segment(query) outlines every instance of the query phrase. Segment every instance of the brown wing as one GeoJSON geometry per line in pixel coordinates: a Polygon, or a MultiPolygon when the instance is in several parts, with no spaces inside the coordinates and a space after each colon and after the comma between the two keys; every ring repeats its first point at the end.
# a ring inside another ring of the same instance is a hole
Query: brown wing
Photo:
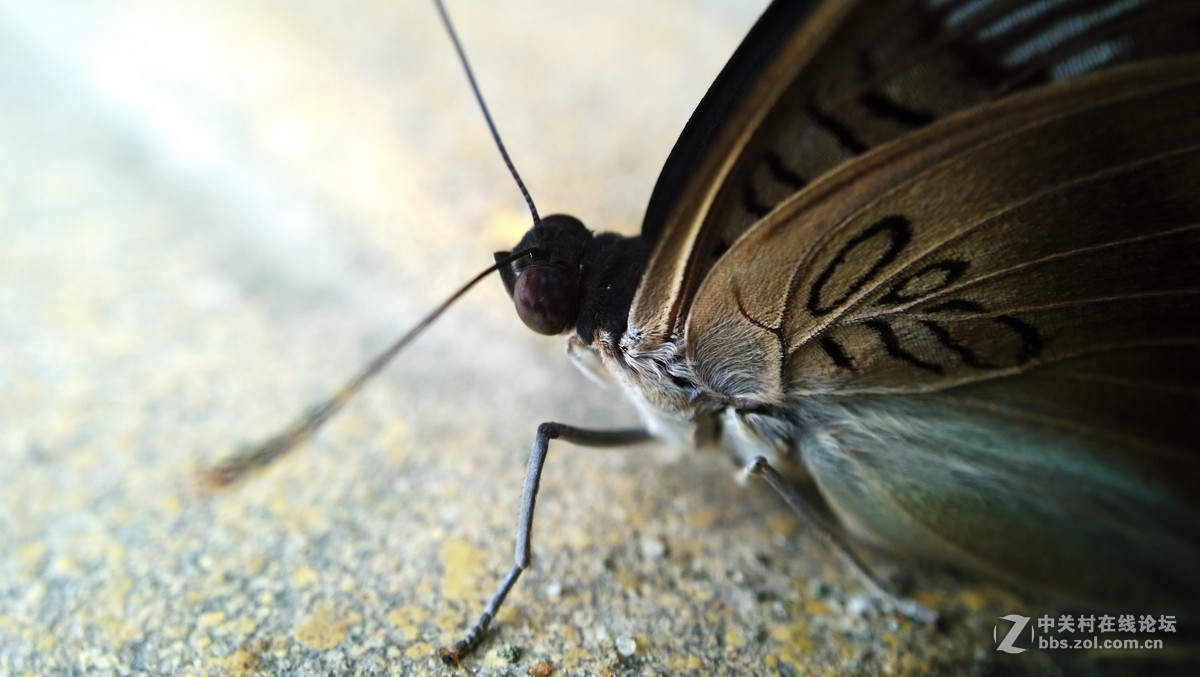
{"type": "Polygon", "coordinates": [[[754,372],[753,383],[716,386],[716,391],[753,401],[777,400],[781,395],[921,392],[1010,373],[1084,352],[1093,340],[1113,344],[1121,331],[1132,339],[1198,330],[1178,313],[1194,309],[1197,202],[1200,198],[1200,173],[1196,171],[1200,126],[1197,59],[1189,57],[1126,67],[995,104],[908,137],[840,169],[786,203],[737,242],[705,280],[689,318],[686,345],[702,380],[715,386],[730,373],[754,372]],[[755,328],[756,367],[747,369],[743,354],[725,357],[716,349],[738,325],[755,328]]]}
{"type": "MultiPolygon", "coordinates": [[[[730,64],[685,131],[654,193],[643,231],[655,235],[657,243],[630,311],[630,326],[641,341],[651,344],[677,336],[698,287],[719,257],[761,217],[827,171],[868,150],[952,114],[1033,87],[1123,63],[1194,49],[1200,39],[1196,33],[1198,5],[1160,0],[1101,2],[1079,0],[1062,2],[999,0],[993,2],[866,0],[822,3],[768,55],[743,48],[730,64]],[[736,98],[736,103],[716,105],[723,98],[736,98]]],[[[776,1],[747,40],[760,39],[775,24],[791,26],[794,2],[776,1]]]]}
{"type": "Polygon", "coordinates": [[[698,291],[685,330],[687,356],[700,385],[740,408],[774,410],[796,418],[803,459],[836,510],[860,530],[904,550],[949,559],[1089,599],[1200,602],[1195,570],[1200,564],[1198,417],[1200,413],[1200,56],[1135,63],[1033,90],[940,122],[843,165],[776,209],[740,239],[711,271],[698,291]]]}

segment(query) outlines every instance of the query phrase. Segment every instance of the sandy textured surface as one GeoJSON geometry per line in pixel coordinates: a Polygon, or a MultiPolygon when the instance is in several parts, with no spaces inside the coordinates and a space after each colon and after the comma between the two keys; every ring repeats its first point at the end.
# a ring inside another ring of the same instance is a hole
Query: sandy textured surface
{"type": "MultiPolygon", "coordinates": [[[[521,477],[535,426],[544,419],[606,427],[634,422],[632,410],[573,371],[558,340],[534,336],[521,326],[496,281],[489,281],[453,310],[308,446],[252,480],[205,501],[191,490],[198,470],[290,421],[520,235],[528,219],[485,131],[431,7],[416,0],[383,2],[21,3],[0,9],[0,559],[0,674],[447,675],[435,653],[467,627],[509,564],[521,477]]],[[[858,605],[863,590],[811,541],[778,499],[758,484],[739,486],[726,459],[654,450],[593,451],[554,446],[545,474],[534,543],[536,560],[464,674],[924,674],[1017,674],[1046,668],[1044,654],[997,662],[992,636],[994,619],[1017,603],[994,589],[920,577],[909,566],[869,553],[869,559],[948,614],[948,630],[935,632],[858,605]]],[[[661,163],[687,116],[758,10],[747,3],[455,3],[452,7],[511,151],[545,213],[570,210],[596,228],[635,231],[661,163]]]]}

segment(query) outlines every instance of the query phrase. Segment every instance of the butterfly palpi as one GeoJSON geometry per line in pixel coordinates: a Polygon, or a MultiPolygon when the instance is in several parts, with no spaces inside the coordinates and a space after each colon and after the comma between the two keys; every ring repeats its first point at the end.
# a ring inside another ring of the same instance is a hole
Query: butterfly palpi
{"type": "MultiPolygon", "coordinates": [[[[808,3],[776,0],[755,25],[695,111],[660,176],[638,237],[593,233],[571,216],[540,217],[513,251],[496,254],[501,277],[524,323],[542,334],[565,334],[574,360],[615,377],[643,416],[641,429],[599,431],[546,422],[537,429],[520,510],[515,563],[475,626],[443,655],[452,663],[473,649],[531,558],[530,536],[539,477],[552,439],[605,447],[650,439],[717,445],[770,482],[806,518],[812,514],[788,480],[805,475],[847,532],[885,548],[953,564],[1098,609],[1123,604],[1185,615],[1200,606],[1200,153],[1200,6],[1168,1],[873,1],[808,3]]],[[[291,430],[213,472],[219,484],[295,445],[339,408],[364,375],[291,430]]],[[[838,536],[814,523],[883,598],[911,617],[930,621],[934,613],[881,591],[838,536]]],[[[366,370],[372,374],[407,341],[407,336],[366,370]]]]}

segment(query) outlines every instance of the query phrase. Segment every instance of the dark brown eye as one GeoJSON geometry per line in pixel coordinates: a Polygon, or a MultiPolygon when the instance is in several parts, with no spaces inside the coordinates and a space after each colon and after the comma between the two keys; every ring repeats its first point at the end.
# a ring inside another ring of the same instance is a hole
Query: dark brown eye
{"type": "Polygon", "coordinates": [[[556,265],[533,265],[521,271],[515,282],[513,300],[520,318],[533,331],[547,335],[560,334],[573,323],[578,312],[579,292],[574,276],[570,275],[563,267],[556,265]]]}

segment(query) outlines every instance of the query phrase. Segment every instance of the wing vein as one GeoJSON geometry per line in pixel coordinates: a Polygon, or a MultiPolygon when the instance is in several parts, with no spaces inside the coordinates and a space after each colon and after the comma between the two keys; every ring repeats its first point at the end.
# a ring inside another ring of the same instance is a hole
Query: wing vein
{"type": "MultiPolygon", "coordinates": [[[[985,216],[977,222],[967,227],[955,230],[953,234],[937,242],[918,254],[904,266],[896,270],[893,274],[881,277],[859,290],[854,300],[845,305],[847,309],[886,285],[893,284],[900,273],[938,253],[941,249],[974,233],[1019,208],[1037,201],[1052,198],[1065,190],[1116,177],[1136,171],[1148,164],[1172,157],[1180,157],[1200,152],[1200,143],[1097,172],[1055,185],[985,216]]],[[[992,278],[1025,268],[1082,254],[1178,234],[1196,229],[1197,224],[1190,224],[1175,229],[1067,250],[988,273],[984,275],[938,289],[936,294],[916,299],[902,307],[908,307],[992,278]]],[[[837,324],[837,313],[828,326],[837,324]]],[[[814,335],[828,328],[823,326],[814,335]]]]}

